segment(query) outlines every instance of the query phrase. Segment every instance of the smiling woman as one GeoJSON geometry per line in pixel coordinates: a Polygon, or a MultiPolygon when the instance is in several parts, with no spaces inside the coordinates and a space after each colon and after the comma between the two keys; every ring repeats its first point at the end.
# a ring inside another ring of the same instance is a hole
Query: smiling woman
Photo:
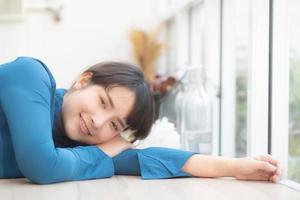
{"type": "Polygon", "coordinates": [[[56,89],[56,83],[48,67],[42,61],[29,57],[19,57],[14,61],[0,65],[0,137],[0,178],[26,177],[35,183],[44,184],[65,181],[101,178],[109,177],[115,174],[124,174],[140,175],[144,178],[160,178],[190,175],[181,171],[181,167],[189,157],[196,153],[165,149],[148,149],[140,150],[132,149],[134,140],[145,138],[149,133],[153,122],[154,114],[153,100],[148,84],[145,80],[142,71],[136,67],[129,64],[116,62],[102,63],[92,66],[79,77],[69,90],[63,89],[56,89]],[[130,142],[122,138],[120,132],[130,129],[135,139],[130,142]],[[171,152],[173,161],[168,160],[171,152]],[[154,160],[161,160],[154,165],[154,160]]]}
{"type": "Polygon", "coordinates": [[[62,109],[62,119],[66,133],[70,139],[88,144],[100,144],[106,142],[114,137],[126,128],[124,124],[127,124],[127,118],[132,111],[135,100],[135,95],[133,91],[131,91],[125,87],[117,86],[111,88],[109,92],[101,86],[89,84],[85,79],[87,73],[84,73],[79,82],[75,84],[76,89],[68,92],[65,94],[62,109]]]}
{"type": "Polygon", "coordinates": [[[270,156],[264,156],[252,158],[230,159],[208,156],[201,156],[194,152],[158,147],[154,147],[143,149],[134,149],[132,142],[137,139],[144,139],[149,133],[154,119],[154,108],[153,99],[148,84],[145,80],[142,71],[136,67],[129,64],[113,62],[96,64],[81,74],[69,90],[63,89],[56,89],[56,83],[48,67],[42,61],[28,57],[20,57],[13,61],[0,66],[0,178],[8,178],[25,177],[35,183],[46,184],[65,181],[84,180],[110,177],[115,174],[138,175],[145,179],[153,179],[198,176],[209,177],[234,176],[241,179],[277,181],[280,174],[279,162],[270,156]],[[129,141],[123,138],[121,133],[132,133],[135,139],[129,141]]]}

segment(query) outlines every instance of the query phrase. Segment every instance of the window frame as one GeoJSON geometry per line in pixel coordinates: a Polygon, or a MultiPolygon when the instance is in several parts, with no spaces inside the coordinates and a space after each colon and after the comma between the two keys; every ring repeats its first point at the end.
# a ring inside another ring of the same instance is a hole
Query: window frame
{"type": "Polygon", "coordinates": [[[282,168],[282,179],[279,183],[300,191],[300,184],[292,180],[288,179],[288,168],[289,132],[289,71],[290,67],[289,58],[289,30],[288,1],[282,0],[270,0],[272,13],[271,18],[273,22],[272,25],[272,43],[271,47],[272,51],[271,58],[272,66],[271,109],[271,153],[280,161],[282,168]]]}
{"type": "Polygon", "coordinates": [[[221,60],[221,88],[222,86],[221,95],[221,116],[220,147],[220,155],[230,157],[234,157],[235,153],[235,104],[236,106],[235,97],[235,73],[234,62],[234,49],[235,45],[234,40],[234,24],[231,22],[234,18],[234,9],[233,5],[235,0],[227,0],[222,2],[222,25],[221,48],[222,53],[221,60]]]}
{"type": "Polygon", "coordinates": [[[248,91],[247,110],[248,108],[247,117],[247,155],[268,154],[268,132],[269,110],[268,106],[269,104],[269,37],[269,0],[250,0],[250,25],[249,58],[248,79],[248,91]]]}

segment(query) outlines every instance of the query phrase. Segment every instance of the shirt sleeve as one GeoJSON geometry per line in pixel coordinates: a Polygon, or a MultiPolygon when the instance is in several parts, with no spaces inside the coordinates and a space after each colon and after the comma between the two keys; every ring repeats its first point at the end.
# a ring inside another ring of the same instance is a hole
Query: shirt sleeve
{"type": "Polygon", "coordinates": [[[129,149],[113,157],[113,161],[115,169],[115,174],[120,175],[137,175],[142,177],[142,179],[157,179],[179,177],[190,177],[191,175],[181,170],[186,161],[193,155],[197,153],[195,152],[187,151],[176,149],[160,147],[151,147],[144,149],[129,149]]]}
{"type": "Polygon", "coordinates": [[[111,158],[96,146],[83,146],[72,148],[55,148],[52,136],[51,110],[53,102],[53,97],[55,89],[47,71],[39,61],[31,58],[26,58],[22,57],[10,63],[4,65],[0,67],[0,83],[1,87],[0,94],[0,102],[5,114],[8,124],[15,155],[18,166],[23,175],[34,183],[43,184],[73,180],[92,179],[110,177],[114,174],[114,166],[111,158]]]}

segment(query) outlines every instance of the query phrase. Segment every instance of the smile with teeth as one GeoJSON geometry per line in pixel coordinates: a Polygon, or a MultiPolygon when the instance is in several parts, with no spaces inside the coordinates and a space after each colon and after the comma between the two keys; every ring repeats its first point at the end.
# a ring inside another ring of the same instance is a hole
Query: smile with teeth
{"type": "Polygon", "coordinates": [[[80,130],[83,134],[87,135],[91,135],[82,117],[80,115],[79,124],[80,130]]]}

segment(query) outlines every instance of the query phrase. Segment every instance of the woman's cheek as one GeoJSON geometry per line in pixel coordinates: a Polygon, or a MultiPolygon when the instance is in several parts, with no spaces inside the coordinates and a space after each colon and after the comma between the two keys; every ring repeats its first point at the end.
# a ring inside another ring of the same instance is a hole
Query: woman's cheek
{"type": "Polygon", "coordinates": [[[114,138],[117,134],[115,133],[109,132],[105,132],[108,134],[105,134],[105,136],[103,138],[104,141],[107,142],[114,138]]]}

